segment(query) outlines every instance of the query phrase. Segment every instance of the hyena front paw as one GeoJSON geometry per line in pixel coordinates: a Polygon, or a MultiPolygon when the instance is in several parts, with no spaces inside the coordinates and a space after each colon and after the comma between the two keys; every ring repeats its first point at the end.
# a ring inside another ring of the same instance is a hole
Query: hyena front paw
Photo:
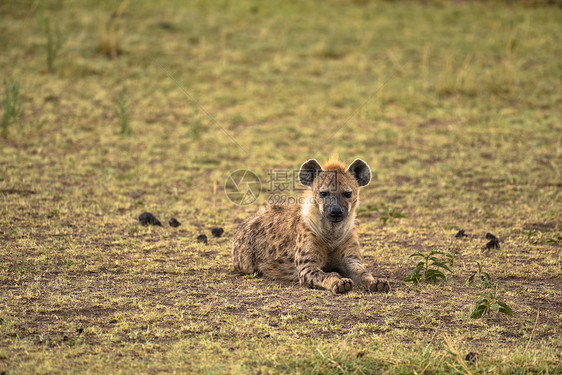
{"type": "Polygon", "coordinates": [[[367,289],[371,292],[381,292],[388,293],[390,290],[390,286],[389,282],[383,279],[374,279],[369,284],[365,285],[367,289]]]}
{"type": "Polygon", "coordinates": [[[333,294],[341,294],[349,292],[352,288],[353,286],[353,282],[351,279],[338,277],[339,278],[334,278],[330,288],[333,294]]]}

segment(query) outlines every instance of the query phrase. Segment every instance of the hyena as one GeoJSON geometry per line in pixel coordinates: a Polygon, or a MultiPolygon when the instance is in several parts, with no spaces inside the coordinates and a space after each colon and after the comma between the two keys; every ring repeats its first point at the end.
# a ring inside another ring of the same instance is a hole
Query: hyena
{"type": "Polygon", "coordinates": [[[308,189],[304,192],[301,205],[289,205],[275,204],[261,209],[241,225],[234,238],[232,250],[232,259],[235,270],[245,274],[256,273],[275,280],[298,281],[303,285],[314,288],[324,288],[335,294],[348,292],[356,284],[363,285],[367,290],[388,292],[390,288],[388,281],[375,279],[363,264],[357,232],[354,224],[359,198],[359,188],[369,184],[371,177],[370,167],[362,160],[357,159],[347,167],[334,157],[321,166],[314,158],[302,164],[299,173],[299,180],[308,189]]]}

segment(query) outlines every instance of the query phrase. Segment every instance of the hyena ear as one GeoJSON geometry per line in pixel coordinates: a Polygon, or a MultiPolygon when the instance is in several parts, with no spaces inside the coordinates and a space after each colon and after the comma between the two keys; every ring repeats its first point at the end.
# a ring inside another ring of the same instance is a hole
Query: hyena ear
{"type": "Polygon", "coordinates": [[[315,177],[316,177],[318,173],[322,171],[322,168],[318,162],[314,159],[310,159],[301,165],[299,173],[299,179],[301,183],[305,186],[311,186],[315,177]]]}
{"type": "Polygon", "coordinates": [[[371,171],[369,166],[364,161],[360,159],[356,159],[356,160],[352,162],[348,168],[348,171],[354,176],[358,183],[360,187],[366,185],[370,182],[371,178],[371,171]]]}

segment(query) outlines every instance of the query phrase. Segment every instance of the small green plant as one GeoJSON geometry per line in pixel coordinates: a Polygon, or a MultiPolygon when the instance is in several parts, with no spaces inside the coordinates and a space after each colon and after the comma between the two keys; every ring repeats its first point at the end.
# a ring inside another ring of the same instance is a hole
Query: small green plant
{"type": "Polygon", "coordinates": [[[411,272],[409,276],[403,280],[407,282],[419,283],[423,276],[424,281],[431,284],[436,284],[440,279],[446,282],[447,278],[443,270],[453,273],[453,272],[449,266],[453,265],[456,255],[445,253],[440,251],[432,250],[431,252],[425,253],[418,252],[410,255],[410,258],[418,257],[422,259],[411,272]],[[436,255],[445,255],[449,260],[440,260],[436,255]]]}
{"type": "Polygon", "coordinates": [[[558,244],[562,242],[562,233],[557,233],[552,236],[553,237],[547,238],[546,242],[550,244],[558,244]]]}
{"type": "Polygon", "coordinates": [[[62,38],[60,30],[56,24],[55,27],[54,33],[50,25],[50,21],[47,17],[45,20],[45,32],[47,39],[46,43],[47,63],[48,71],[52,73],[54,70],[54,66],[55,60],[62,46],[62,38]]]}
{"type": "Polygon", "coordinates": [[[8,129],[11,124],[16,121],[20,118],[22,113],[21,100],[19,93],[19,89],[20,87],[17,81],[11,83],[4,79],[4,91],[2,100],[3,114],[1,126],[1,133],[4,138],[6,138],[8,134],[8,129]]]}
{"type": "Polygon", "coordinates": [[[46,37],[46,41],[45,46],[47,67],[49,72],[52,73],[54,70],[54,66],[56,58],[63,44],[62,37],[58,24],[55,24],[54,29],[51,27],[51,23],[49,18],[45,14],[45,4],[42,2],[40,2],[38,8],[38,24],[40,29],[42,29],[46,37]]]}
{"type": "Polygon", "coordinates": [[[190,128],[193,139],[197,140],[198,139],[200,138],[203,127],[201,116],[199,114],[199,110],[198,106],[194,102],[193,109],[194,115],[190,125],[191,125],[190,128]]]}
{"type": "Polygon", "coordinates": [[[536,245],[541,244],[559,244],[562,240],[562,234],[558,233],[554,234],[550,237],[546,234],[538,230],[532,229],[526,231],[522,231],[522,234],[526,236],[527,240],[530,244],[536,245]]]}
{"type": "Polygon", "coordinates": [[[477,294],[482,297],[476,301],[476,306],[469,318],[476,319],[480,318],[489,313],[490,309],[499,313],[503,313],[511,316],[513,315],[513,311],[510,306],[503,302],[502,298],[496,294],[497,285],[493,292],[492,290],[483,293],[477,294]]]}
{"type": "Polygon", "coordinates": [[[129,124],[129,119],[128,104],[126,84],[123,84],[117,100],[115,111],[116,118],[118,119],[120,126],[120,134],[125,135],[131,135],[132,131],[129,124]]]}
{"type": "Polygon", "coordinates": [[[472,273],[468,280],[468,283],[472,283],[476,281],[477,280],[479,280],[481,284],[484,288],[490,288],[492,287],[491,278],[489,274],[489,273],[483,271],[482,265],[478,261],[477,264],[477,270],[472,273]]]}
{"type": "Polygon", "coordinates": [[[448,262],[451,267],[454,267],[454,263],[458,254],[454,253],[445,253],[444,255],[448,258],[448,262]]]}
{"type": "Polygon", "coordinates": [[[371,205],[369,204],[363,207],[358,210],[358,216],[369,216],[373,213],[377,213],[380,215],[379,218],[384,226],[391,220],[396,219],[405,218],[406,216],[396,208],[390,206],[383,202],[382,202],[377,205],[371,205]]]}
{"type": "Polygon", "coordinates": [[[104,22],[101,18],[99,23],[100,27],[100,34],[99,51],[104,55],[114,60],[116,59],[121,52],[118,39],[118,23],[122,16],[127,5],[127,1],[122,1],[116,10],[111,15],[108,21],[104,22]]]}

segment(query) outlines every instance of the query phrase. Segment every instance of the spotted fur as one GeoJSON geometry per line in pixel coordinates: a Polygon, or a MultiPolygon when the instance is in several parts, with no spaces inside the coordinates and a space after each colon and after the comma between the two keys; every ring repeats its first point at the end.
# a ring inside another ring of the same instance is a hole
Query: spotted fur
{"type": "Polygon", "coordinates": [[[315,159],[303,163],[299,172],[299,178],[302,184],[309,187],[302,196],[302,205],[273,205],[261,209],[241,225],[234,238],[232,250],[232,258],[234,269],[243,274],[256,273],[275,280],[297,281],[309,287],[326,289],[335,294],[349,292],[355,283],[362,285],[369,291],[389,291],[389,285],[387,281],[375,279],[364,265],[356,230],[354,226],[356,211],[359,201],[359,188],[368,184],[371,178],[370,169],[364,161],[357,159],[348,167],[336,159],[331,159],[321,166],[315,159]]]}

